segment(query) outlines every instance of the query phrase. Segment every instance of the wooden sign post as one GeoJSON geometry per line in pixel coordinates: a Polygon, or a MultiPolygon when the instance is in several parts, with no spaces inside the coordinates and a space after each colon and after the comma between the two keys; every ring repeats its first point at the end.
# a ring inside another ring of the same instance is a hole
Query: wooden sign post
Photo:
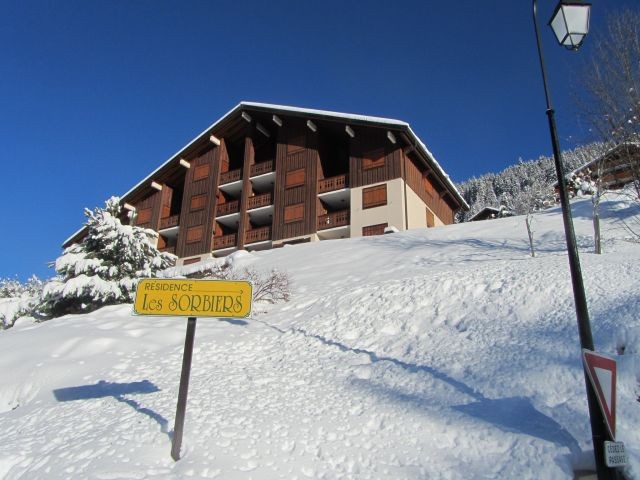
{"type": "Polygon", "coordinates": [[[238,318],[244,318],[250,315],[252,302],[252,286],[250,282],[238,281],[169,279],[143,279],[138,284],[133,312],[139,315],[172,316],[188,317],[178,398],[172,443],[171,455],[175,462],[179,460],[183,434],[190,374],[197,317],[238,318]]]}

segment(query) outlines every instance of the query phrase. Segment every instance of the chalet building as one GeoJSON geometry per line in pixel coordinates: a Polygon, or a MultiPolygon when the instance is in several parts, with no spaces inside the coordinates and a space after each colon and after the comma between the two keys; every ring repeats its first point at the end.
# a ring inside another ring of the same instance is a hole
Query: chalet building
{"type": "Polygon", "coordinates": [[[469,222],[477,221],[481,221],[498,218],[500,214],[500,209],[493,207],[485,207],[468,219],[469,222]]]}
{"type": "Polygon", "coordinates": [[[609,150],[602,156],[574,170],[573,174],[578,175],[587,173],[595,180],[600,180],[602,188],[609,189],[619,189],[632,182],[637,181],[640,177],[640,143],[630,142],[626,142],[617,145],[609,150]]]}
{"type": "MultiPolygon", "coordinates": [[[[387,226],[402,230],[420,227],[433,227],[453,223],[455,212],[468,206],[447,175],[407,123],[389,119],[257,103],[242,102],[226,114],[124,195],[122,201],[133,223],[159,232],[158,249],[177,254],[180,264],[192,263],[211,256],[224,256],[238,249],[257,250],[304,242],[382,234],[387,226]]],[[[82,229],[63,243],[65,247],[80,240],[84,234],[82,229]]]]}

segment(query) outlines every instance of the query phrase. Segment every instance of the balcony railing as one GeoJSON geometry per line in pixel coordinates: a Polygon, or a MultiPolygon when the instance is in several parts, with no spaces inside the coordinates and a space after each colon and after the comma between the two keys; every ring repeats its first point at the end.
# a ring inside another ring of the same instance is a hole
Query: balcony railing
{"type": "Polygon", "coordinates": [[[274,162],[270,160],[270,161],[261,162],[256,164],[252,165],[250,171],[250,176],[252,177],[272,172],[274,169],[274,162]]]}
{"type": "Polygon", "coordinates": [[[220,204],[217,206],[216,215],[218,217],[239,212],[239,201],[235,200],[230,202],[220,204]]]}
{"type": "Polygon", "coordinates": [[[175,254],[176,248],[175,246],[169,246],[159,249],[162,252],[173,254],[175,254]]]}
{"type": "Polygon", "coordinates": [[[221,173],[220,178],[220,185],[225,185],[223,184],[231,183],[237,181],[241,179],[241,169],[235,169],[237,170],[232,170],[227,172],[221,173]]]}
{"type": "Polygon", "coordinates": [[[323,193],[327,192],[341,189],[346,188],[348,183],[346,174],[340,175],[319,180],[318,185],[318,193],[323,193]]]}
{"type": "Polygon", "coordinates": [[[160,230],[166,229],[178,226],[179,222],[179,214],[178,214],[163,218],[160,221],[160,227],[159,225],[160,230]]]}
{"type": "Polygon", "coordinates": [[[216,250],[235,246],[237,242],[237,234],[232,234],[214,237],[214,250],[216,250]]]}
{"type": "Polygon", "coordinates": [[[271,239],[271,227],[267,226],[265,227],[257,228],[246,232],[245,241],[246,244],[269,240],[271,239]]]}
{"type": "Polygon", "coordinates": [[[349,225],[350,217],[349,210],[343,210],[341,211],[322,215],[318,217],[317,226],[317,230],[323,230],[343,226],[349,225]]]}
{"type": "Polygon", "coordinates": [[[257,195],[248,199],[248,210],[270,205],[272,204],[272,193],[264,193],[266,194],[257,195]]]}

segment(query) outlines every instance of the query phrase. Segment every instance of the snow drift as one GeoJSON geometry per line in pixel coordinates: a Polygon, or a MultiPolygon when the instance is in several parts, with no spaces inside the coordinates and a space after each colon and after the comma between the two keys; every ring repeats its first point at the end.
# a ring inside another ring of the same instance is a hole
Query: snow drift
{"type": "MultiPolygon", "coordinates": [[[[182,457],[176,464],[169,455],[186,319],[133,317],[129,305],[105,307],[91,314],[68,316],[37,325],[25,318],[0,335],[3,368],[0,372],[0,417],[3,427],[0,454],[0,478],[81,478],[360,479],[573,478],[573,470],[594,466],[576,322],[559,209],[536,214],[535,233],[538,258],[530,258],[523,216],[373,237],[306,244],[251,254],[242,252],[229,259],[237,268],[286,271],[292,282],[291,302],[277,305],[257,304],[250,320],[198,320],[182,457]]],[[[604,203],[604,255],[593,255],[589,199],[574,202],[574,212],[596,349],[618,359],[618,439],[625,442],[630,455],[629,478],[640,478],[640,405],[637,401],[640,345],[639,245],[626,240],[620,220],[638,215],[637,209],[617,196],[604,203]]]]}

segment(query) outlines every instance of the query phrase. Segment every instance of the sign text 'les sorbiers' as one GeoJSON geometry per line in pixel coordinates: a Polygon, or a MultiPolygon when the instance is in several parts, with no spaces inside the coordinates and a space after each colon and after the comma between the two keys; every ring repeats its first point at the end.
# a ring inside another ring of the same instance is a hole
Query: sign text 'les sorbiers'
{"type": "Polygon", "coordinates": [[[249,315],[251,308],[251,283],[242,281],[192,280],[164,279],[143,279],[138,286],[134,307],[134,311],[139,314],[183,316],[192,316],[201,317],[205,316],[220,317],[245,317],[249,315]]]}

